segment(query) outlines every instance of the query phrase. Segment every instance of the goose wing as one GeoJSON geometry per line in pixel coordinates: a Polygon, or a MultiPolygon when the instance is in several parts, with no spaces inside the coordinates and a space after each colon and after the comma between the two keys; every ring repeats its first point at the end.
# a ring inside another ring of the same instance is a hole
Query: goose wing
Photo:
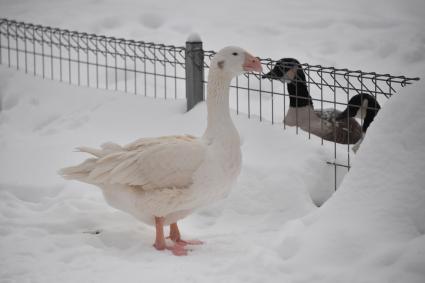
{"type": "Polygon", "coordinates": [[[206,152],[206,145],[200,140],[190,136],[167,136],[169,137],[141,139],[118,150],[111,151],[109,154],[99,156],[87,177],[88,181],[99,184],[119,184],[140,187],[144,190],[150,190],[160,188],[183,188],[189,186],[192,182],[192,178],[193,174],[199,167],[204,160],[206,152]]]}

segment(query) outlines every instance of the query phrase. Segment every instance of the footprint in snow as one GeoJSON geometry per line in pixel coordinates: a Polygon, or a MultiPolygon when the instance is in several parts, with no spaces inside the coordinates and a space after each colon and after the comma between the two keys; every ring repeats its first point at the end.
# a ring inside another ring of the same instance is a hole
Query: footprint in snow
{"type": "Polygon", "coordinates": [[[98,229],[94,230],[85,231],[82,233],[86,234],[99,235],[102,231],[101,229],[98,229]]]}

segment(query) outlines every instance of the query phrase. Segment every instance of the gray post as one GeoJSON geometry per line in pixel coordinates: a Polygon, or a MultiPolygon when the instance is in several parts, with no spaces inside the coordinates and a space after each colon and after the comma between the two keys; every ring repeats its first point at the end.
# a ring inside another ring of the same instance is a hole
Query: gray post
{"type": "Polygon", "coordinates": [[[198,35],[191,35],[186,43],[185,58],[186,85],[187,111],[191,110],[198,102],[203,101],[204,97],[204,86],[203,82],[204,76],[204,54],[202,46],[202,42],[198,35]]]}

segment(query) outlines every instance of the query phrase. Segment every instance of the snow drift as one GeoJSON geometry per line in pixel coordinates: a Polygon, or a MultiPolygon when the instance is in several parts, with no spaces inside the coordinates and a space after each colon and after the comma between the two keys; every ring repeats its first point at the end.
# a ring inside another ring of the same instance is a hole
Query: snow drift
{"type": "Polygon", "coordinates": [[[292,231],[289,237],[285,236],[279,248],[287,261],[286,265],[292,267],[309,266],[309,271],[295,276],[302,278],[301,282],[387,282],[424,282],[425,272],[423,268],[425,261],[425,180],[425,117],[423,108],[425,104],[424,83],[418,84],[399,95],[394,96],[380,113],[356,156],[352,169],[343,181],[338,191],[321,209],[299,221],[290,224],[297,232],[292,231]]]}

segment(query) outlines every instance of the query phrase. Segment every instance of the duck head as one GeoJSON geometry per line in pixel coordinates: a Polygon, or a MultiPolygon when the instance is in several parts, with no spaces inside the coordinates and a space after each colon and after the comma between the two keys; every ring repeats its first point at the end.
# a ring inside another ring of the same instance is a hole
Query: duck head
{"type": "Polygon", "coordinates": [[[233,78],[244,73],[253,71],[257,72],[261,72],[262,68],[260,60],[249,53],[242,48],[233,46],[229,46],[222,49],[215,55],[211,62],[211,67],[219,73],[226,75],[233,78]]]}
{"type": "Polygon", "coordinates": [[[336,120],[340,120],[349,118],[354,117],[362,119],[363,122],[362,130],[364,134],[368,128],[380,109],[380,106],[375,97],[366,93],[361,93],[352,97],[349,101],[347,108],[336,117],[336,120]]]}
{"type": "Polygon", "coordinates": [[[298,107],[313,106],[312,100],[307,87],[305,74],[299,61],[293,58],[283,58],[278,61],[270,72],[262,76],[262,78],[267,78],[271,80],[278,80],[284,83],[287,83],[287,87],[290,99],[290,106],[298,108],[298,107]]]}
{"type": "Polygon", "coordinates": [[[262,76],[262,78],[266,78],[274,80],[279,80],[283,82],[289,83],[297,81],[305,82],[306,78],[299,61],[293,58],[283,58],[278,61],[270,72],[262,76]]]}

